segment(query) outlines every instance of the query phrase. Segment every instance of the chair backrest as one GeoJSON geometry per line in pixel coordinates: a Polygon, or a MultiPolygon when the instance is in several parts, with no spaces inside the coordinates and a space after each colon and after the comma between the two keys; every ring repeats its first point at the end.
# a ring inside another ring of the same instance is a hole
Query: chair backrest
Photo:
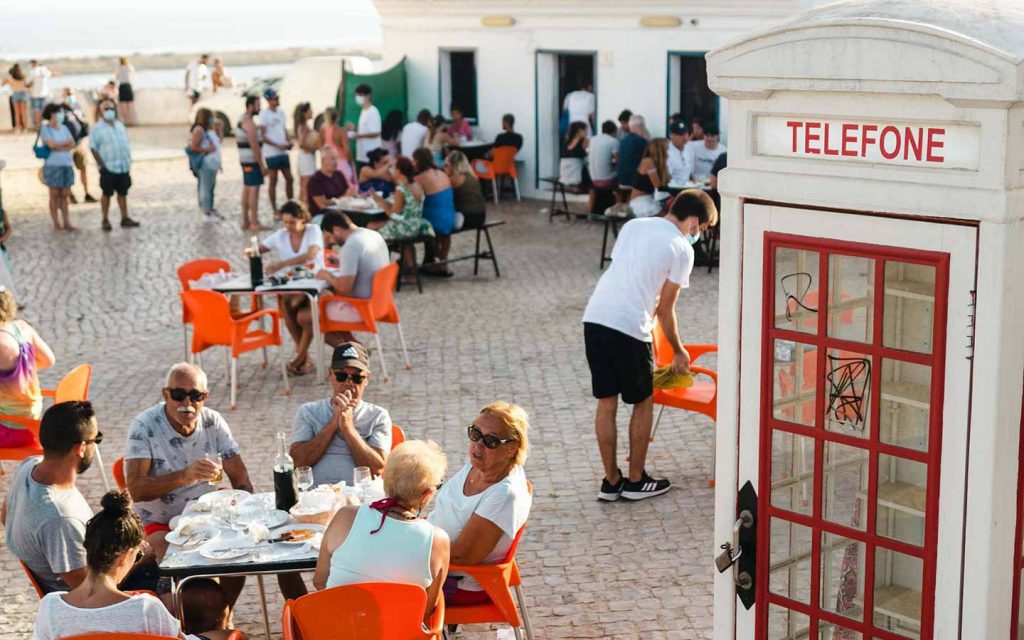
{"type": "Polygon", "coordinates": [[[493,180],[495,179],[495,171],[492,163],[482,158],[471,160],[471,168],[474,174],[478,179],[493,180]]]}
{"type": "Polygon", "coordinates": [[[92,367],[88,364],[82,364],[71,370],[65,377],[60,380],[55,389],[54,403],[58,403],[77,400],[87,400],[91,377],[92,367]]]}
{"type": "MultiPolygon", "coordinates": [[[[526,527],[527,522],[524,522],[517,532],[515,537],[514,537],[511,545],[502,561],[504,563],[509,562],[514,558],[519,545],[520,540],[526,527]]],[[[532,497],[534,490],[532,483],[533,482],[527,481],[528,491],[532,497]]]]}
{"type": "Polygon", "coordinates": [[[196,353],[211,345],[230,345],[232,341],[232,319],[228,300],[222,294],[208,290],[195,289],[184,291],[180,294],[184,305],[192,319],[193,329],[192,351],[196,353]]]}
{"type": "MultiPolygon", "coordinates": [[[[178,267],[177,274],[182,291],[190,290],[190,281],[198,280],[202,276],[209,273],[217,273],[222,270],[226,272],[230,271],[230,264],[224,260],[212,258],[208,258],[190,261],[178,267]]],[[[187,308],[183,308],[183,323],[190,323],[191,321],[187,308]]]]}
{"type": "Polygon", "coordinates": [[[501,175],[507,175],[513,178],[517,178],[515,159],[517,151],[516,146],[506,145],[493,147],[492,153],[492,160],[491,162],[494,174],[501,175]]]}
{"type": "Polygon", "coordinates": [[[371,292],[371,301],[370,305],[372,316],[376,321],[387,317],[395,311],[394,298],[394,293],[399,272],[399,266],[396,261],[377,271],[373,277],[371,292]]]}
{"type": "Polygon", "coordinates": [[[399,425],[393,424],[392,427],[392,444],[391,448],[392,450],[400,444],[405,441],[406,437],[403,429],[399,425]]]}
{"type": "Polygon", "coordinates": [[[660,326],[659,322],[655,321],[652,333],[652,343],[655,369],[656,368],[672,363],[672,348],[668,340],[660,326]]]}
{"type": "Polygon", "coordinates": [[[120,490],[125,491],[126,489],[126,481],[124,469],[124,458],[122,457],[115,460],[112,467],[112,475],[115,480],[115,482],[120,490]]]}
{"type": "Polygon", "coordinates": [[[48,591],[41,585],[33,572],[23,562],[19,561],[19,563],[37,594],[40,599],[44,597],[48,591]]]}
{"type": "Polygon", "coordinates": [[[362,583],[335,587],[307,595],[288,603],[291,620],[300,633],[302,640],[336,640],[340,638],[362,638],[383,640],[425,638],[426,634],[421,630],[426,601],[426,591],[417,585],[390,583],[362,583]]]}

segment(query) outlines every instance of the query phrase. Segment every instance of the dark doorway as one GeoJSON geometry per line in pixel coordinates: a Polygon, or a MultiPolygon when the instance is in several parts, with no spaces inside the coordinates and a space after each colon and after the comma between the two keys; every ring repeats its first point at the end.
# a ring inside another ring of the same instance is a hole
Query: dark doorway
{"type": "Polygon", "coordinates": [[[558,54],[559,72],[559,91],[558,100],[560,105],[568,93],[589,86],[593,92],[594,76],[594,54],[558,54]]]}
{"type": "Polygon", "coordinates": [[[708,88],[706,61],[703,54],[695,55],[679,55],[675,57],[678,68],[678,106],[675,110],[682,114],[688,122],[695,118],[700,118],[706,123],[718,123],[719,118],[718,97],[708,88]]]}
{"type": "Polygon", "coordinates": [[[472,122],[478,122],[477,95],[477,86],[475,60],[475,51],[450,51],[451,92],[451,104],[445,106],[450,110],[453,105],[461,108],[464,117],[472,122]]]}

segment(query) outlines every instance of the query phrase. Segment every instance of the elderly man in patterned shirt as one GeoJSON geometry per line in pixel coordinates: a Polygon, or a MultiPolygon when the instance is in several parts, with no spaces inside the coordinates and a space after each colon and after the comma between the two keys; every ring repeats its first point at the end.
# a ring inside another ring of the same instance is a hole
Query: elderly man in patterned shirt
{"type": "Polygon", "coordinates": [[[117,118],[116,102],[109,98],[104,98],[98,105],[99,120],[96,122],[89,138],[89,145],[100,171],[102,225],[103,231],[112,231],[112,226],[108,218],[111,196],[116,193],[121,217],[121,228],[139,227],[139,223],[128,216],[127,201],[127,194],[131,184],[130,170],[131,166],[131,157],[129,140],[126,128],[117,118]]]}

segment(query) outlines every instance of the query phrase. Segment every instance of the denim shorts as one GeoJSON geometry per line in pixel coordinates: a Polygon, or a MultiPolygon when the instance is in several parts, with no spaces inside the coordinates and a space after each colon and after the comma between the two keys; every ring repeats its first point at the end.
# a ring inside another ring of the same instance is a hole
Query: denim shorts
{"type": "Polygon", "coordinates": [[[68,189],[74,184],[74,171],[72,166],[60,165],[58,166],[44,166],[43,175],[43,180],[46,185],[51,188],[68,189]]]}
{"type": "Polygon", "coordinates": [[[243,175],[243,185],[249,187],[259,187],[265,182],[259,164],[255,163],[243,163],[241,164],[243,175]]]}
{"type": "Polygon", "coordinates": [[[45,105],[46,101],[46,97],[31,97],[31,107],[33,111],[41,111],[45,105]]]}
{"type": "Polygon", "coordinates": [[[11,98],[14,103],[29,103],[29,98],[27,91],[15,91],[11,93],[11,98]]]}

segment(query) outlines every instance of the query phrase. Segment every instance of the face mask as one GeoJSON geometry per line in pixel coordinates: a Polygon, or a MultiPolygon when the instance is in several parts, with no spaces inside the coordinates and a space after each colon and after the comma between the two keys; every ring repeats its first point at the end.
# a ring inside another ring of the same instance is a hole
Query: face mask
{"type": "Polygon", "coordinates": [[[356,103],[361,106],[365,104],[365,97],[361,95],[356,95],[355,98],[356,103]]]}
{"type": "Polygon", "coordinates": [[[64,123],[65,121],[65,116],[63,112],[58,112],[55,117],[56,119],[57,124],[60,125],[64,123]]]}
{"type": "Polygon", "coordinates": [[[686,240],[688,241],[690,245],[694,245],[698,243],[700,239],[700,234],[698,233],[694,235],[689,235],[689,234],[685,236],[686,240]]]}
{"type": "Polygon", "coordinates": [[[103,113],[104,119],[109,122],[114,120],[116,116],[115,110],[111,109],[106,109],[103,113]]]}

